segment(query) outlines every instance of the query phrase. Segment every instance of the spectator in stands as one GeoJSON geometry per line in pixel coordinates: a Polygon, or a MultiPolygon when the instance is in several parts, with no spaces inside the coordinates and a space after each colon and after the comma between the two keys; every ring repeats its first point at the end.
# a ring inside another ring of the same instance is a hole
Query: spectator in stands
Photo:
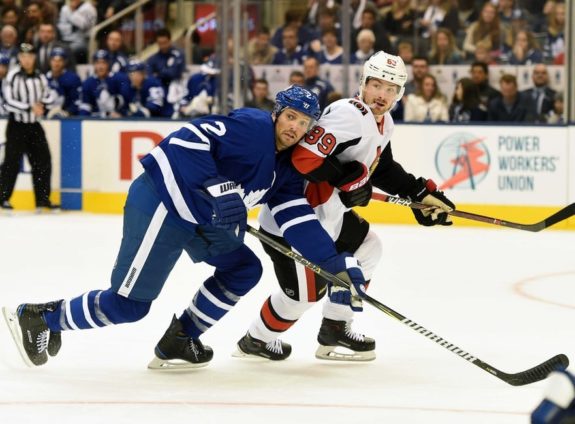
{"type": "Polygon", "coordinates": [[[429,57],[429,63],[433,65],[452,65],[461,64],[463,61],[462,55],[457,48],[453,34],[448,28],[439,28],[432,37],[432,42],[431,51],[429,57]]]}
{"type": "Polygon", "coordinates": [[[318,23],[316,28],[314,28],[315,33],[320,35],[329,30],[335,30],[337,39],[340,45],[342,41],[341,36],[341,28],[340,23],[338,17],[338,9],[335,5],[334,7],[326,7],[320,8],[318,15],[318,23]]]}
{"type": "Polygon", "coordinates": [[[512,47],[508,47],[504,49],[504,56],[508,57],[507,62],[512,65],[531,65],[543,62],[543,54],[532,32],[527,30],[519,30],[515,35],[512,47]]]}
{"type": "Polygon", "coordinates": [[[489,69],[487,64],[483,62],[474,62],[471,66],[471,78],[472,80],[478,88],[481,103],[486,109],[492,100],[501,96],[500,92],[489,84],[489,69]]]}
{"type": "Polygon", "coordinates": [[[552,110],[556,92],[549,85],[549,76],[546,64],[538,64],[533,67],[532,76],[533,87],[522,92],[522,94],[533,102],[535,113],[535,122],[546,122],[546,117],[552,110]]]}
{"type": "Polygon", "coordinates": [[[486,2],[482,9],[479,19],[468,27],[466,31],[466,36],[463,44],[463,48],[465,52],[473,55],[478,42],[483,42],[495,56],[499,56],[499,51],[504,43],[510,44],[508,32],[501,27],[496,7],[492,2],[486,2]]]}
{"type": "Polygon", "coordinates": [[[166,103],[166,95],[161,83],[156,77],[146,77],[146,64],[136,59],[133,59],[128,62],[126,69],[130,82],[129,93],[127,99],[128,105],[127,116],[144,118],[155,117],[170,117],[173,112],[173,107],[166,103]]]}
{"type": "Polygon", "coordinates": [[[52,50],[56,47],[59,47],[65,50],[67,54],[65,59],[72,59],[67,65],[68,68],[74,70],[75,66],[71,52],[67,45],[67,44],[57,41],[57,34],[55,25],[51,23],[43,23],[39,26],[38,35],[38,41],[35,47],[37,54],[37,66],[41,73],[46,73],[50,69],[51,55],[52,50]]]}
{"type": "Polygon", "coordinates": [[[294,85],[305,86],[305,78],[304,73],[298,70],[294,70],[290,73],[289,78],[288,85],[294,85]]]}
{"type": "Polygon", "coordinates": [[[263,79],[255,79],[252,89],[252,100],[246,102],[245,106],[265,110],[271,112],[275,106],[275,102],[269,98],[269,85],[267,80],[263,79]]]}
{"type": "Polygon", "coordinates": [[[305,78],[305,87],[317,95],[321,109],[323,110],[327,104],[327,100],[328,96],[334,89],[330,82],[319,77],[320,64],[316,57],[309,57],[304,60],[303,67],[303,71],[305,78]]]}
{"type": "Polygon", "coordinates": [[[401,41],[398,45],[398,54],[402,59],[406,65],[411,65],[414,58],[414,48],[412,42],[408,41],[401,41]]]}
{"type": "Polygon", "coordinates": [[[18,48],[17,44],[18,36],[16,28],[10,25],[5,25],[0,31],[0,40],[1,44],[0,49],[0,54],[9,57],[11,61],[10,66],[14,66],[17,62],[18,48]]]}
{"type": "Polygon", "coordinates": [[[412,6],[412,0],[395,0],[391,6],[390,10],[383,16],[383,27],[391,34],[402,40],[412,38],[414,35],[414,26],[417,18],[415,9],[412,6]]]}
{"type": "Polygon", "coordinates": [[[565,52],[565,13],[566,15],[565,4],[562,2],[555,2],[552,6],[551,10],[548,16],[547,36],[544,48],[546,58],[552,62],[561,54],[565,52]]]}
{"type": "Polygon", "coordinates": [[[557,92],[554,98],[553,108],[548,114],[547,119],[547,123],[552,124],[565,124],[564,113],[564,98],[563,93],[557,92]]]}
{"type": "Polygon", "coordinates": [[[40,5],[37,1],[33,0],[29,2],[24,11],[22,20],[20,22],[20,32],[19,39],[24,42],[34,45],[37,40],[37,33],[39,29],[39,26],[42,21],[42,13],[40,5]]]}
{"type": "Polygon", "coordinates": [[[532,99],[522,96],[518,91],[516,76],[509,74],[503,74],[500,80],[501,97],[495,98],[490,101],[488,109],[488,121],[511,122],[534,122],[535,119],[532,99]]]}
{"type": "Polygon", "coordinates": [[[58,20],[59,10],[58,12],[59,7],[54,0],[33,0],[39,5],[41,17],[40,21],[43,23],[53,23],[55,26],[58,20]]]}
{"type": "Polygon", "coordinates": [[[65,117],[78,115],[79,100],[82,82],[77,74],[68,68],[67,61],[70,56],[68,50],[61,46],[54,46],[50,52],[49,70],[46,74],[49,86],[54,93],[55,100],[49,109],[47,116],[50,118],[57,117],[65,117]]]}
{"type": "Polygon", "coordinates": [[[421,37],[430,39],[440,27],[447,28],[453,33],[457,33],[459,26],[459,20],[457,8],[453,3],[452,0],[430,0],[429,4],[425,11],[423,16],[419,21],[419,25],[421,29],[421,37]]]}
{"type": "Polygon", "coordinates": [[[70,1],[61,8],[58,24],[58,28],[60,32],[62,40],[68,44],[74,56],[76,63],[87,63],[88,47],[88,40],[90,31],[95,25],[97,21],[97,13],[95,8],[90,1],[76,0],[68,0],[70,1]]]}
{"type": "Polygon", "coordinates": [[[283,47],[275,53],[272,62],[275,65],[301,65],[305,56],[304,50],[298,42],[297,33],[296,29],[292,27],[285,27],[282,32],[283,47]]]}
{"type": "Polygon", "coordinates": [[[428,59],[425,57],[418,56],[413,58],[412,63],[412,74],[413,78],[405,84],[405,95],[411,94],[416,92],[421,91],[421,84],[424,77],[426,75],[429,73],[428,59]]]}
{"type": "Polygon", "coordinates": [[[185,70],[185,58],[183,52],[172,45],[171,36],[171,32],[167,29],[163,28],[156,31],[155,38],[159,51],[147,59],[147,62],[149,74],[159,79],[163,87],[168,99],[171,99],[173,91],[179,91],[183,74],[185,70]]]}
{"type": "Polygon", "coordinates": [[[361,26],[354,31],[352,31],[351,50],[352,51],[358,50],[357,40],[357,36],[362,29],[369,29],[374,33],[376,41],[374,47],[375,51],[383,50],[390,53],[392,53],[396,50],[394,49],[387,30],[378,19],[378,15],[376,10],[372,8],[367,8],[362,12],[361,19],[361,26]]]}
{"type": "Polygon", "coordinates": [[[357,36],[357,40],[358,49],[354,53],[351,59],[351,63],[359,65],[363,65],[365,61],[371,57],[374,53],[375,36],[372,30],[368,29],[362,29],[357,36]]]}
{"type": "Polygon", "coordinates": [[[123,44],[122,33],[118,30],[114,29],[109,32],[106,37],[106,50],[110,53],[111,68],[111,72],[115,73],[118,72],[126,72],[126,68],[128,61],[127,55],[126,55],[123,44]]]}
{"type": "Polygon", "coordinates": [[[508,32],[513,33],[521,29],[525,29],[527,26],[527,13],[513,0],[499,0],[498,6],[499,12],[500,23],[508,32]]]}
{"type": "Polygon", "coordinates": [[[462,78],[457,82],[456,87],[451,104],[449,108],[449,121],[458,123],[469,122],[486,121],[487,117],[487,110],[481,103],[479,96],[479,91],[477,87],[470,78],[462,78]]]}
{"type": "Polygon", "coordinates": [[[2,23],[2,27],[9,25],[13,26],[15,28],[19,28],[19,23],[20,17],[19,10],[15,7],[3,7],[1,15],[2,23]]]}
{"type": "Polygon", "coordinates": [[[322,34],[321,41],[322,39],[322,46],[320,51],[316,55],[321,65],[322,64],[339,64],[343,63],[343,49],[338,43],[337,34],[335,29],[326,29],[322,34]]]}
{"type": "Polygon", "coordinates": [[[176,117],[186,116],[187,117],[196,117],[206,115],[213,113],[213,109],[215,105],[216,88],[217,84],[217,78],[221,71],[213,56],[207,61],[200,66],[200,72],[191,75],[188,81],[186,92],[183,98],[177,106],[176,117]]]}
{"type": "MultiPolygon", "coordinates": [[[[0,88],[4,80],[7,76],[10,64],[10,57],[6,56],[7,55],[0,54],[0,88]]],[[[5,101],[2,90],[0,90],[0,118],[7,118],[9,114],[5,107],[5,101]]]]}
{"type": "Polygon", "coordinates": [[[295,30],[297,35],[297,40],[300,46],[303,50],[307,50],[309,48],[309,44],[314,40],[318,38],[318,33],[307,26],[303,24],[303,15],[297,10],[291,9],[286,11],[284,19],[284,25],[275,31],[271,41],[272,45],[279,49],[283,49],[283,31],[287,28],[291,28],[295,30]]]}
{"type": "Polygon", "coordinates": [[[474,54],[473,62],[480,62],[485,64],[490,65],[496,64],[496,62],[491,54],[491,52],[488,44],[482,41],[481,41],[476,44],[476,48],[474,54]]]}
{"type": "Polygon", "coordinates": [[[421,89],[417,92],[408,95],[404,107],[404,122],[448,122],[449,120],[447,101],[445,97],[441,92],[434,76],[429,73],[422,78],[421,89]]]}
{"type": "Polygon", "coordinates": [[[82,84],[81,95],[79,109],[79,114],[83,116],[91,116],[105,118],[118,118],[127,115],[130,82],[126,74],[121,72],[113,74],[110,73],[110,55],[106,50],[100,49],[95,52],[93,56],[94,74],[88,77],[82,84]]]}
{"type": "Polygon", "coordinates": [[[255,37],[250,40],[248,44],[248,61],[250,65],[266,65],[272,63],[274,56],[278,49],[270,43],[271,37],[270,30],[266,27],[262,27],[255,37]]]}

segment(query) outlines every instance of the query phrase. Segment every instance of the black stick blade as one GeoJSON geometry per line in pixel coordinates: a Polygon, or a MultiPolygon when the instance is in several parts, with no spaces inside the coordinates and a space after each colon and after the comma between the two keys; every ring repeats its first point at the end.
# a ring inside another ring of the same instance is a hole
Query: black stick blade
{"type": "Polygon", "coordinates": [[[575,215],[575,203],[572,203],[548,218],[544,220],[545,228],[547,228],[572,216],[575,215]]]}
{"type": "Polygon", "coordinates": [[[506,374],[503,378],[506,382],[514,386],[520,386],[529,384],[543,380],[552,372],[558,370],[567,368],[569,364],[569,360],[567,356],[563,354],[560,354],[528,370],[514,374],[506,374]]]}

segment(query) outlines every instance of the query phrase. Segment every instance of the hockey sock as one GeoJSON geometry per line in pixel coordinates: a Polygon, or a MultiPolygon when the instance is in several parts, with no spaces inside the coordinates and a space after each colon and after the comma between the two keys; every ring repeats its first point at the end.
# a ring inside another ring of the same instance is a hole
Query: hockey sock
{"type": "Polygon", "coordinates": [[[137,321],[145,316],[148,312],[152,302],[141,302],[132,300],[119,295],[113,291],[107,290],[94,290],[72,299],[62,301],[58,308],[51,312],[44,312],[44,318],[50,330],[57,332],[64,330],[75,330],[102,327],[110,325],[137,321]]]}
{"type": "Polygon", "coordinates": [[[195,339],[205,332],[235,306],[241,297],[229,291],[216,278],[212,276],[205,281],[196,294],[189,306],[179,318],[187,335],[195,339]]]}
{"type": "Polygon", "coordinates": [[[251,336],[267,343],[280,337],[281,334],[293,326],[297,321],[314,303],[296,301],[288,297],[282,292],[276,292],[264,302],[259,315],[250,327],[249,332],[251,336]]]}

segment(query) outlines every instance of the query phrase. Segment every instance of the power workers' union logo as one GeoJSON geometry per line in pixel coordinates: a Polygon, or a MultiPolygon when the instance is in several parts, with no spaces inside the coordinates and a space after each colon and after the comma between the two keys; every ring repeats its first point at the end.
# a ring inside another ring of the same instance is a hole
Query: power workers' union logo
{"type": "Polygon", "coordinates": [[[443,190],[457,187],[475,190],[477,186],[486,176],[490,167],[490,155],[486,146],[483,142],[484,137],[480,138],[468,133],[454,133],[441,142],[436,152],[435,161],[436,168],[443,181],[439,188],[443,190]]]}

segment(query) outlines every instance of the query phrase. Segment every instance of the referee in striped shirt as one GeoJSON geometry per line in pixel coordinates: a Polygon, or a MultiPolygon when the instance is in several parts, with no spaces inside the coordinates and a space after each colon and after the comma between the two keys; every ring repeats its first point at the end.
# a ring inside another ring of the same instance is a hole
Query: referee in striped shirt
{"type": "Polygon", "coordinates": [[[18,54],[19,66],[15,66],[8,74],[2,85],[2,90],[6,109],[9,113],[6,131],[5,159],[0,169],[0,207],[4,209],[13,209],[9,201],[12,195],[20,167],[21,157],[26,154],[31,165],[35,199],[37,208],[59,209],[59,205],[52,204],[49,199],[51,188],[51,156],[45,133],[40,123],[40,119],[44,115],[45,107],[54,102],[54,96],[49,88],[46,77],[37,70],[35,66],[36,56],[33,45],[26,43],[20,45],[18,54]]]}

